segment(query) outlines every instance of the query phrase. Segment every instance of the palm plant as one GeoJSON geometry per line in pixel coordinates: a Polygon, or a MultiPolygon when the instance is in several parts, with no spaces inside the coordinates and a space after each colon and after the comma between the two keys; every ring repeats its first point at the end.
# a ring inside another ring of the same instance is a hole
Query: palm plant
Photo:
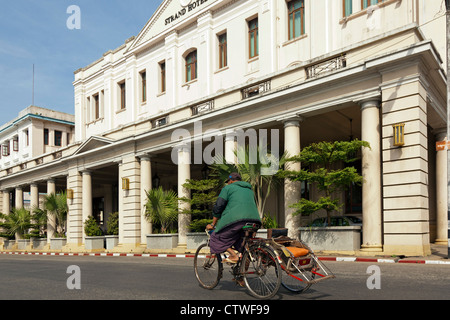
{"type": "Polygon", "coordinates": [[[15,236],[16,240],[21,239],[28,233],[29,229],[36,226],[31,222],[31,216],[30,211],[23,208],[13,208],[9,214],[4,214],[0,213],[0,219],[5,220],[0,225],[2,227],[6,230],[6,234],[11,237],[15,236]]]}
{"type": "Polygon", "coordinates": [[[68,211],[67,196],[65,192],[62,193],[56,194],[51,193],[47,195],[44,200],[44,207],[47,212],[47,216],[49,213],[55,216],[55,235],[58,237],[64,237],[66,229],[66,224],[68,211]]]}
{"type": "Polygon", "coordinates": [[[268,148],[261,149],[257,146],[248,146],[244,147],[240,146],[234,152],[238,160],[236,164],[227,164],[223,156],[218,156],[210,167],[212,171],[211,175],[224,182],[227,179],[230,172],[238,172],[241,176],[242,180],[251,184],[255,195],[255,201],[259,211],[261,218],[265,215],[265,210],[266,202],[270,195],[272,190],[276,188],[283,180],[277,174],[281,169],[286,161],[286,156],[284,153],[281,157],[277,157],[269,153],[265,154],[261,154],[264,149],[265,152],[268,148]]]}
{"type": "Polygon", "coordinates": [[[147,196],[146,209],[145,215],[148,221],[149,221],[153,224],[160,225],[160,233],[168,233],[172,231],[178,219],[178,199],[177,195],[174,191],[170,190],[166,191],[160,187],[146,191],[147,196]]]}

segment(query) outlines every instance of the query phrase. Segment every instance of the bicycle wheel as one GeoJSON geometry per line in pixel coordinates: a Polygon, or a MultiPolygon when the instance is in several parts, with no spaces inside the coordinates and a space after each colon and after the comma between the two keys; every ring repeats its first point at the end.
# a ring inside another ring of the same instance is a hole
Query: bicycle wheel
{"type": "Polygon", "coordinates": [[[277,293],[281,283],[281,274],[282,270],[275,254],[269,247],[262,246],[253,246],[249,248],[249,250],[244,252],[242,259],[241,270],[241,274],[243,277],[247,288],[254,297],[262,299],[268,299],[272,297],[277,293]]]}
{"type": "Polygon", "coordinates": [[[293,260],[292,265],[288,266],[289,270],[289,274],[287,271],[284,275],[283,273],[282,283],[283,287],[292,292],[299,293],[305,292],[306,290],[310,288],[312,284],[308,282],[315,278],[315,274],[310,271],[314,270],[318,270],[318,266],[316,262],[313,258],[308,256],[293,260]]]}
{"type": "Polygon", "coordinates": [[[222,266],[219,260],[221,258],[211,253],[209,245],[206,243],[199,246],[196,252],[194,259],[194,269],[196,277],[199,283],[203,288],[208,289],[212,289],[217,286],[222,276],[222,266]]]}

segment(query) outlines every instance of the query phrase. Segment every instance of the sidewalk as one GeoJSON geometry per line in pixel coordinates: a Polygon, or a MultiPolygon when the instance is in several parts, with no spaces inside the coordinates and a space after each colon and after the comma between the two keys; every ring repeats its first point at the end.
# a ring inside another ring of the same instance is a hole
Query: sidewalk
{"type": "MultiPolygon", "coordinates": [[[[361,257],[350,255],[329,254],[320,252],[316,252],[316,254],[320,260],[326,261],[359,262],[386,263],[404,263],[427,264],[440,264],[450,266],[450,259],[447,258],[447,254],[448,248],[445,246],[440,246],[432,244],[431,249],[432,254],[426,257],[400,256],[367,256],[361,257]]],[[[195,250],[177,249],[173,249],[171,250],[151,250],[151,252],[145,253],[110,253],[104,252],[88,253],[84,252],[78,253],[56,252],[36,252],[14,251],[2,251],[0,254],[27,255],[62,256],[93,256],[126,257],[147,257],[156,258],[160,257],[167,258],[194,258],[195,250]]]]}

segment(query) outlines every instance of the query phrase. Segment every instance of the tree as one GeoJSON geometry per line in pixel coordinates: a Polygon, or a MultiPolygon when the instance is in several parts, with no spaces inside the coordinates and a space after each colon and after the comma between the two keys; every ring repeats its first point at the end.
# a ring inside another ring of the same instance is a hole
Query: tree
{"type": "Polygon", "coordinates": [[[146,192],[147,196],[147,201],[145,205],[146,209],[145,215],[148,221],[149,221],[153,224],[156,224],[160,226],[160,233],[168,233],[175,229],[175,224],[178,219],[178,198],[176,193],[170,190],[166,191],[160,187],[158,188],[152,189],[146,192]]]}
{"type": "Polygon", "coordinates": [[[180,198],[180,200],[190,204],[190,209],[186,209],[181,212],[184,214],[188,214],[192,215],[192,222],[190,225],[191,231],[201,231],[205,230],[206,225],[212,221],[212,211],[213,207],[216,202],[221,184],[219,180],[215,179],[205,179],[201,180],[189,179],[183,185],[183,187],[191,191],[191,198],[180,198]]]}
{"type": "Polygon", "coordinates": [[[15,236],[16,239],[22,239],[28,232],[30,228],[34,228],[36,225],[31,222],[31,216],[30,211],[23,208],[18,209],[14,207],[8,215],[0,213],[0,219],[4,219],[4,222],[0,224],[0,227],[3,227],[6,231],[7,236],[11,237],[15,236]]]}
{"type": "Polygon", "coordinates": [[[269,148],[262,149],[256,146],[246,146],[245,148],[239,147],[234,153],[238,160],[236,164],[229,164],[225,162],[223,156],[219,156],[211,166],[212,171],[211,175],[216,177],[221,181],[225,181],[231,172],[238,172],[241,176],[242,180],[251,183],[255,196],[255,200],[261,219],[264,215],[266,202],[270,195],[272,190],[277,187],[282,180],[278,173],[283,166],[286,158],[285,153],[281,157],[277,157],[269,153],[265,154],[260,154],[265,150],[269,150],[269,148]]]}
{"type": "Polygon", "coordinates": [[[91,215],[85,220],[84,229],[86,236],[101,236],[104,234],[103,233],[96,220],[94,217],[94,216],[91,215]]]}
{"type": "Polygon", "coordinates": [[[54,215],[55,219],[55,237],[64,237],[66,230],[66,225],[68,210],[67,197],[65,192],[62,193],[56,194],[52,193],[47,195],[44,200],[44,207],[47,212],[47,217],[49,213],[50,214],[54,215]]]}
{"type": "Polygon", "coordinates": [[[279,175],[294,181],[304,181],[312,184],[316,186],[318,190],[325,194],[315,201],[302,198],[300,201],[290,206],[297,209],[294,214],[309,215],[319,210],[324,209],[327,213],[328,226],[330,223],[331,212],[337,210],[341,207],[340,200],[333,197],[334,194],[347,188],[353,183],[361,185],[363,181],[362,177],[353,166],[346,166],[341,169],[333,169],[337,164],[342,163],[348,164],[358,160],[356,156],[359,150],[364,147],[370,147],[368,142],[357,140],[347,141],[324,142],[314,143],[307,147],[303,148],[300,154],[286,160],[288,161],[300,162],[303,168],[299,171],[284,171],[279,175]]]}

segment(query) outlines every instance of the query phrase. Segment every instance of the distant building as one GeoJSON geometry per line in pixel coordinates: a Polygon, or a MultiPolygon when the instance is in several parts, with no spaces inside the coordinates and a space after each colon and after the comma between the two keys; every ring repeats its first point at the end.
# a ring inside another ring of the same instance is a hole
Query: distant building
{"type": "MultiPolygon", "coordinates": [[[[54,152],[68,147],[73,141],[75,137],[75,132],[74,115],[69,114],[35,106],[30,106],[20,112],[18,117],[5,124],[0,127],[0,169],[2,173],[7,175],[13,173],[16,167],[23,170],[43,163],[45,158],[54,152]]],[[[31,207],[29,187],[27,186],[20,192],[21,188],[17,188],[18,192],[9,192],[9,207],[16,206],[16,201],[22,202],[25,207],[31,207]]],[[[46,189],[41,192],[47,193],[46,189]]]]}

